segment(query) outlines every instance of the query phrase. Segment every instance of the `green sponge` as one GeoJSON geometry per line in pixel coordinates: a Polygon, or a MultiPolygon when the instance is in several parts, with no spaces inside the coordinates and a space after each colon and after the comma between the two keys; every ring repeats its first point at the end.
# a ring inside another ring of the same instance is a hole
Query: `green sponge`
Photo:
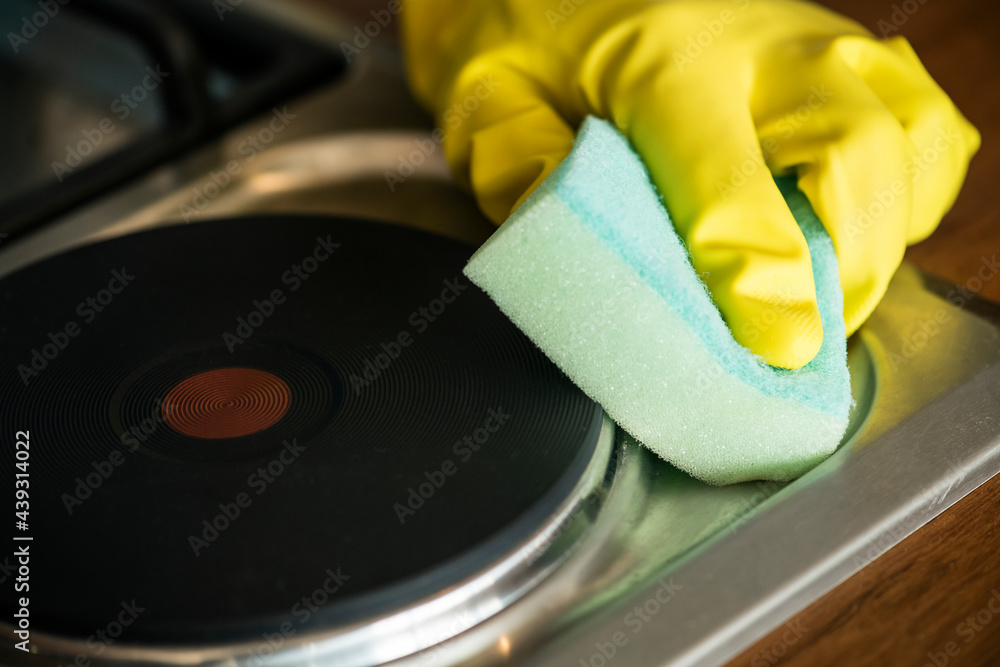
{"type": "Polygon", "coordinates": [[[787,480],[800,475],[835,451],[845,431],[852,402],[846,359],[846,337],[836,255],[826,233],[805,198],[788,178],[777,181],[808,242],[824,334],[822,347],[813,361],[797,371],[771,367],[736,342],[698,275],[641,160],[621,134],[606,122],[589,117],[579,132],[573,152],[473,256],[464,271],[577,385],[602,406],[618,425],[668,462],[713,485],[758,479],[787,480]]]}

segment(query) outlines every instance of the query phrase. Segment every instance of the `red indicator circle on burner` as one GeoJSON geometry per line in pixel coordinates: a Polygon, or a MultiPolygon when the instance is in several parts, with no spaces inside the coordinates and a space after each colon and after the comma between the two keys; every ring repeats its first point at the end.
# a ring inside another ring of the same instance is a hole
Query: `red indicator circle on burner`
{"type": "Polygon", "coordinates": [[[277,423],[286,413],[290,405],[291,393],[287,384],[279,377],[269,372],[250,368],[222,368],[207,371],[185,379],[168,392],[163,404],[164,418],[171,428],[184,435],[205,439],[219,439],[241,437],[262,431],[277,423]]]}

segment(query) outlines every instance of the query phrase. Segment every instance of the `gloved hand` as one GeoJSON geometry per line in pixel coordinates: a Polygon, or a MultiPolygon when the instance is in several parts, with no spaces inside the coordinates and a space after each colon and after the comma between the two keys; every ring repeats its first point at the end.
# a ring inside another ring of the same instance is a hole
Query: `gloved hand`
{"type": "Polygon", "coordinates": [[[588,113],[609,119],[629,138],[645,162],[692,257],[737,340],[775,366],[798,368],[812,359],[823,342],[807,245],[770,175],[793,173],[831,236],[839,258],[848,335],[874,310],[907,246],[928,236],[956,197],[980,137],[930,77],[904,38],[879,41],[860,25],[813,4],[785,0],[404,0],[404,39],[412,88],[439,117],[448,161],[491,219],[500,224],[571,150],[575,129],[588,113]]]}

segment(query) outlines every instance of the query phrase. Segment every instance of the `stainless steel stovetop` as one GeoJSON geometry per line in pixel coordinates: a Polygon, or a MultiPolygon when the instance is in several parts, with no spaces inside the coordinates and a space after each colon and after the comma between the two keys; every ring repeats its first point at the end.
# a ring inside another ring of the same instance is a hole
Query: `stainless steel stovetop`
{"type": "MultiPolygon", "coordinates": [[[[904,263],[874,315],[848,344],[855,405],[846,441],[834,456],[792,484],[750,483],[720,488],[709,487],[664,463],[605,423],[601,446],[573,493],[535,535],[465,584],[406,609],[358,625],[291,637],[275,653],[258,650],[260,642],[235,646],[145,647],[116,642],[90,664],[251,665],[592,665],[716,665],[730,659],[1000,471],[1000,309],[934,280],[904,263]]],[[[0,247],[0,276],[76,245],[164,225],[191,224],[218,217],[268,213],[313,213],[385,219],[479,244],[494,229],[453,181],[420,111],[407,92],[396,55],[376,41],[355,58],[345,79],[240,127],[195,154],[178,161],[20,241],[0,247]],[[280,113],[287,126],[250,159],[238,147],[271,123],[280,113]],[[403,161],[414,170],[390,191],[386,173],[400,175],[403,161]],[[222,186],[217,176],[236,161],[222,186]]],[[[322,20],[302,9],[247,0],[239,10],[271,13],[336,45],[352,36],[354,24],[322,20]]],[[[81,646],[65,639],[33,635],[32,664],[70,664],[81,646]]],[[[5,626],[4,663],[24,664],[22,655],[11,651],[12,628],[5,626]]]]}

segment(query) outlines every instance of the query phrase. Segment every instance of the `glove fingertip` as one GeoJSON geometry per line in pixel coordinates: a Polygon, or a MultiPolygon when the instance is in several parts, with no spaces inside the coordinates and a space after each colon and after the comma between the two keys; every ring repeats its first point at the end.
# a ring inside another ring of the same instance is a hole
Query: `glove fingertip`
{"type": "Polygon", "coordinates": [[[734,335],[738,341],[764,360],[769,365],[780,368],[795,369],[801,368],[814,359],[819,352],[823,342],[823,330],[818,308],[814,302],[798,304],[795,308],[779,311],[773,306],[766,305],[743,326],[734,328],[734,335]]]}

